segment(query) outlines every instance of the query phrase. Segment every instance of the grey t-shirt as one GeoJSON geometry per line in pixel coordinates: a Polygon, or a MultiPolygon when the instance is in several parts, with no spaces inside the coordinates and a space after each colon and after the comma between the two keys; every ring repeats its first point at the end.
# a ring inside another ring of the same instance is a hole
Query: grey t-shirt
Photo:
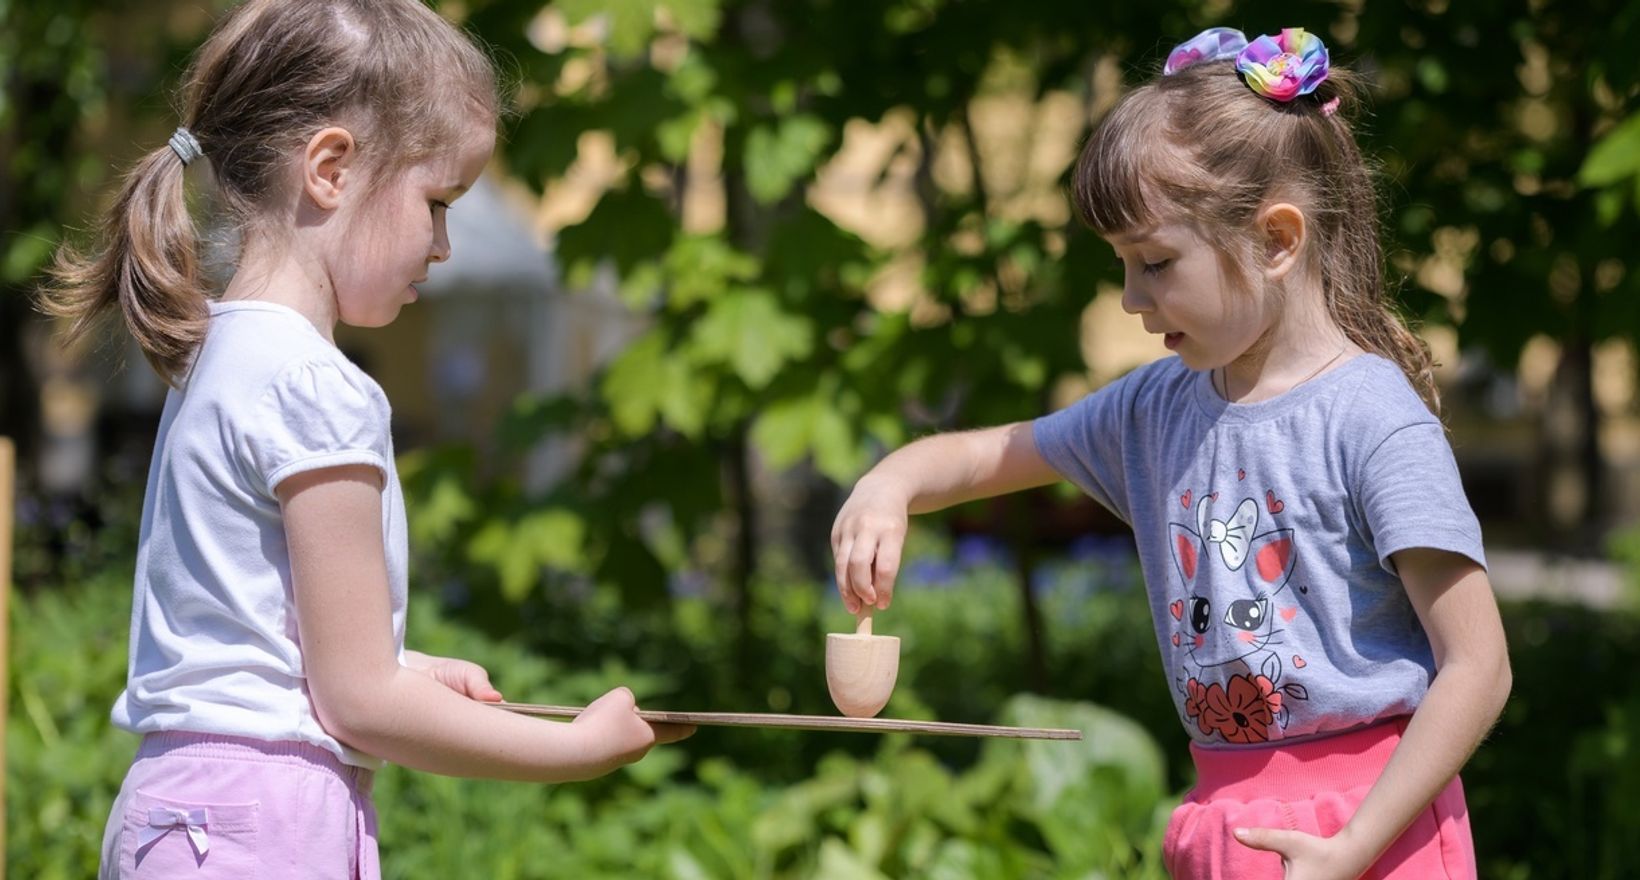
{"type": "Polygon", "coordinates": [[[1212,387],[1209,374],[1192,371],[1173,357],[1146,366],[1033,424],[1036,447],[1049,464],[1134,528],[1155,630],[1179,715],[1193,739],[1202,745],[1245,745],[1339,732],[1415,710],[1434,675],[1433,651],[1389,557],[1416,546],[1452,551],[1485,565],[1478,522],[1466,499],[1443,427],[1422,402],[1395,363],[1363,354],[1269,401],[1229,404],[1212,387]]]}

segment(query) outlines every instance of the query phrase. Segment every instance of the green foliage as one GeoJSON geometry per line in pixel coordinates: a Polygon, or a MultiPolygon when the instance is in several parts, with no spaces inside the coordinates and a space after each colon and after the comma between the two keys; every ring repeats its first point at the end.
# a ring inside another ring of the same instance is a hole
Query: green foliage
{"type": "MultiPolygon", "coordinates": [[[[1000,573],[981,568],[947,587],[907,588],[894,607],[906,661],[889,715],[1082,728],[1081,743],[945,740],[703,728],[694,738],[591,784],[549,787],[443,778],[389,767],[377,779],[387,876],[775,878],[796,877],[1041,878],[1159,878],[1160,835],[1177,792],[1187,785],[1181,728],[1166,695],[1141,597],[1131,590],[1103,588],[1077,596],[1091,569],[1065,570],[1047,600],[1055,682],[1062,693],[1105,705],[1012,695],[1021,659],[1000,573]]],[[[1633,799],[1640,746],[1640,619],[1632,613],[1528,602],[1504,607],[1516,684],[1504,716],[1463,773],[1483,876],[1618,880],[1640,862],[1632,830],[1640,818],[1633,799]]],[[[104,820],[136,741],[110,726],[107,711],[123,682],[130,572],[116,568],[67,586],[18,597],[15,603],[7,744],[8,870],[15,876],[53,880],[93,874],[104,820]]],[[[660,707],[827,712],[816,633],[845,622],[811,585],[765,595],[756,624],[786,648],[765,658],[772,673],[756,692],[734,692],[719,676],[727,650],[715,625],[721,610],[698,598],[636,614],[593,596],[564,625],[531,616],[556,640],[549,653],[518,637],[495,637],[449,619],[422,595],[410,614],[409,643],[431,653],[468,657],[485,666],[509,699],[582,703],[618,683],[632,686],[643,704],[660,707]],[[682,642],[648,644],[652,632],[677,631],[682,642]]]]}
{"type": "MultiPolygon", "coordinates": [[[[608,132],[622,167],[619,178],[585,220],[560,232],[558,254],[575,282],[605,262],[618,270],[625,299],[650,312],[652,329],[536,437],[563,430],[588,438],[586,467],[546,502],[610,514],[586,520],[579,558],[610,558],[659,560],[633,524],[646,508],[667,507],[683,560],[699,560],[729,521],[759,521],[745,496],[703,486],[699,497],[627,492],[634,485],[667,485],[680,462],[732,474],[749,455],[780,469],[810,461],[822,476],[847,484],[887,446],[930,429],[992,424],[1041,414],[1056,379],[1085,369],[1075,330],[1095,283],[1117,279],[1104,246],[1070,219],[1048,221],[1016,210],[1018,156],[1039,148],[1028,128],[1010,150],[981,149],[972,118],[984,98],[1029,103],[1053,91],[1090,102],[1097,64],[1111,60],[1129,83],[1152,74],[1161,47],[1216,23],[1271,29],[1269,4],[893,3],[859,0],[770,4],[726,0],[575,2],[555,7],[569,25],[602,22],[573,41],[530,42],[518,24],[539,7],[528,0],[460,4],[474,29],[512,53],[535,88],[505,143],[510,168],[538,188],[566,175],[584,132],[608,132]],[[921,226],[890,245],[868,246],[810,203],[817,177],[842,151],[849,126],[890,116],[908,123],[893,162],[913,167],[921,226]],[[697,172],[685,159],[703,131],[721,139],[727,218],[722,228],[684,232],[680,205],[697,172]],[[903,265],[920,266],[921,309],[872,303],[873,281],[903,265]],[[934,173],[951,154],[971,172],[934,173]]],[[[1371,73],[1367,101],[1346,109],[1386,177],[1388,249],[1413,282],[1402,288],[1412,318],[1456,326],[1465,349],[1485,348],[1499,364],[1512,365],[1529,337],[1546,332],[1579,345],[1640,334],[1640,273],[1622,272],[1638,217],[1621,209],[1640,184],[1634,103],[1640,65],[1613,34],[1640,22],[1640,6],[1606,0],[1595,3],[1412,3],[1306,7],[1302,24],[1324,35],[1337,61],[1371,73]],[[1417,265],[1434,256],[1459,271],[1463,289],[1426,289],[1417,265]]],[[[749,571],[716,571],[745,589],[749,571]]]]}
{"type": "Polygon", "coordinates": [[[1512,697],[1495,729],[1463,773],[1483,877],[1536,877],[1620,878],[1632,876],[1640,860],[1640,848],[1631,831],[1640,821],[1640,807],[1631,795],[1640,763],[1640,688],[1632,673],[1640,661],[1640,618],[1631,610],[1607,610],[1534,602],[1504,607],[1514,678],[1512,697]]]}
{"type": "Polygon", "coordinates": [[[110,568],[80,582],[71,591],[41,593],[29,600],[11,603],[8,725],[6,729],[6,863],[9,875],[44,880],[77,880],[95,875],[104,825],[122,777],[137,747],[135,738],[111,726],[109,712],[125,678],[131,600],[129,572],[123,566],[110,568]]]}
{"type": "MultiPolygon", "coordinates": [[[[1133,721],[1101,707],[1023,696],[999,702],[976,721],[1078,727],[1087,737],[1080,743],[990,741],[978,755],[954,764],[912,738],[705,730],[682,746],[660,748],[637,764],[590,783],[550,787],[441,777],[388,767],[376,778],[386,876],[774,878],[872,876],[918,878],[1114,877],[1161,878],[1157,851],[1170,800],[1162,751],[1133,721]],[[790,780],[756,761],[761,733],[788,750],[803,739],[819,742],[790,780]]],[[[133,737],[110,727],[107,711],[124,680],[123,637],[129,616],[129,572],[116,569],[89,582],[19,601],[8,744],[8,869],[19,877],[87,877],[95,871],[104,819],[136,745],[133,737]]],[[[646,705],[702,706],[704,696],[677,692],[686,675],[639,672],[616,660],[583,666],[524,649],[517,639],[487,637],[420,606],[411,611],[407,641],[420,651],[469,658],[489,669],[498,688],[511,698],[571,704],[586,702],[616,683],[629,685],[646,705]]],[[[786,591],[785,612],[763,624],[787,629],[818,610],[810,589],[786,591]]],[[[696,599],[675,609],[691,616],[684,629],[710,650],[712,609],[696,599]]],[[[933,632],[923,631],[908,671],[940,663],[933,632]]],[[[971,595],[933,593],[922,606],[966,604],[971,595]]],[[[944,616],[910,612],[913,629],[944,622],[944,616]]],[[[909,677],[899,689],[917,704],[909,677]]]]}
{"type": "Polygon", "coordinates": [[[793,186],[806,177],[814,170],[832,138],[828,126],[814,115],[801,114],[782,119],[772,125],[760,125],[747,132],[744,154],[746,184],[751,195],[762,204],[772,204],[787,196],[793,186]]]}
{"type": "Polygon", "coordinates": [[[9,132],[0,142],[0,176],[7,180],[0,188],[0,295],[9,295],[9,288],[22,288],[49,257],[62,234],[60,225],[68,216],[64,194],[77,192],[83,184],[100,182],[107,167],[68,147],[76,130],[105,109],[104,52],[96,39],[95,3],[80,0],[46,5],[7,0],[0,3],[0,131],[9,132]]]}
{"type": "MultiPolygon", "coordinates": [[[[520,37],[515,3],[491,2],[470,8],[469,24],[516,56],[541,87],[557,81],[552,99],[529,103],[506,140],[510,168],[542,188],[567,171],[583,132],[608,132],[624,171],[585,220],[561,231],[556,252],[573,284],[606,263],[619,273],[622,297],[648,311],[652,327],[606,368],[588,393],[570,395],[561,421],[534,424],[537,438],[560,430],[586,439],[584,467],[541,503],[608,514],[586,517],[577,558],[588,559],[592,576],[630,594],[641,587],[609,577],[608,560],[660,561],[653,541],[633,524],[659,507],[669,522],[677,563],[696,561],[721,536],[723,503],[733,503],[732,522],[758,521],[748,495],[712,488],[691,499],[663,491],[629,492],[673,482],[682,462],[709,476],[737,473],[749,457],[784,468],[810,460],[822,475],[843,483],[856,477],[881,447],[925,427],[908,421],[908,403],[932,412],[965,403],[955,423],[1030,416],[1045,408],[1049,380],[1082,367],[1072,328],[1085,298],[1051,257],[1062,230],[988,216],[983,195],[924,191],[926,229],[904,248],[873,248],[807,203],[816,176],[838,153],[849,120],[875,120],[892,106],[913,106],[918,130],[966,129],[964,100],[979,95],[991,55],[1029,44],[1052,66],[1038,87],[1059,87],[1088,48],[1038,40],[1070,24],[1045,18],[1023,29],[1001,25],[1017,11],[994,5],[929,46],[920,13],[889,29],[877,4],[758,6],[731,2],[570,4],[556,8],[569,25],[599,20],[603,28],[546,50],[520,37]],[[723,228],[684,233],[675,193],[656,186],[660,178],[686,187],[685,157],[704,125],[721,138],[728,216],[723,228]],[[884,313],[866,297],[874,278],[913,253],[931,260],[927,289],[949,319],[915,324],[904,307],[884,313]],[[980,248],[961,252],[961,284],[945,283],[955,239],[982,229],[980,248]],[[570,63],[597,73],[572,85],[555,78],[570,63]],[[979,287],[1006,298],[1003,309],[974,305],[979,287]]],[[[474,489],[475,507],[490,511],[512,488],[474,489]]],[[[743,594],[761,558],[753,546],[750,570],[726,573],[743,594]]],[[[918,160],[925,176],[936,160],[931,139],[918,160]]],[[[519,596],[519,565],[501,576],[519,596]]]]}
{"type": "Polygon", "coordinates": [[[1640,173],[1640,115],[1626,119],[1616,126],[1602,138],[1590,152],[1579,172],[1579,179],[1584,185],[1597,187],[1610,185],[1640,173]]]}

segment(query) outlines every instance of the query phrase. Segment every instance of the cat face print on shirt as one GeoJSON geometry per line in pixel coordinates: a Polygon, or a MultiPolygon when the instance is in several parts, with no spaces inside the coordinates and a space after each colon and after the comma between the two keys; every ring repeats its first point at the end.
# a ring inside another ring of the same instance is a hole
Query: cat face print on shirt
{"type": "MultiPolygon", "coordinates": [[[[1286,590],[1297,563],[1297,539],[1292,529],[1272,528],[1260,533],[1261,499],[1246,496],[1232,507],[1220,502],[1220,492],[1201,495],[1194,508],[1194,523],[1169,523],[1169,543],[1180,587],[1169,604],[1171,641],[1182,664],[1176,686],[1185,699],[1187,718],[1204,734],[1239,743],[1263,742],[1277,737],[1291,715],[1289,701],[1308,699],[1302,684],[1283,682],[1282,651],[1286,626],[1300,611],[1286,590]]],[[[1285,507],[1270,491],[1263,501],[1272,518],[1285,507]]],[[[1180,497],[1181,506],[1189,511],[1191,491],[1180,497]]]]}

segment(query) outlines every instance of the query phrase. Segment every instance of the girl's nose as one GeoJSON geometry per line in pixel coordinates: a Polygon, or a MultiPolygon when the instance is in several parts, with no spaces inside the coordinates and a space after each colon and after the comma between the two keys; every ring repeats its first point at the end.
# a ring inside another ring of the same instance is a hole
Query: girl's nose
{"type": "Polygon", "coordinates": [[[436,224],[433,247],[429,255],[429,262],[440,263],[447,261],[451,252],[446,226],[442,218],[436,224]]]}
{"type": "Polygon", "coordinates": [[[1154,304],[1151,298],[1130,281],[1124,284],[1121,303],[1125,312],[1136,315],[1146,313],[1154,310],[1154,304]]]}

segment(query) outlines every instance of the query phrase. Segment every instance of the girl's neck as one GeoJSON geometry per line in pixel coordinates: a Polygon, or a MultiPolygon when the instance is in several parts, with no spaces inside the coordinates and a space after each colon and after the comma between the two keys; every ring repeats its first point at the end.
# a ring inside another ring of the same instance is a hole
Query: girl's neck
{"type": "Polygon", "coordinates": [[[1332,318],[1322,303],[1321,290],[1293,290],[1272,325],[1254,345],[1226,366],[1215,371],[1214,384],[1220,395],[1231,403],[1254,403],[1273,398],[1336,367],[1362,351],[1332,318]]]}
{"type": "Polygon", "coordinates": [[[296,254],[302,249],[246,246],[236,270],[222,296],[223,301],[254,300],[279,304],[291,308],[306,317],[327,340],[334,341],[334,329],[337,319],[334,287],[321,261],[300,259],[296,254]]]}

